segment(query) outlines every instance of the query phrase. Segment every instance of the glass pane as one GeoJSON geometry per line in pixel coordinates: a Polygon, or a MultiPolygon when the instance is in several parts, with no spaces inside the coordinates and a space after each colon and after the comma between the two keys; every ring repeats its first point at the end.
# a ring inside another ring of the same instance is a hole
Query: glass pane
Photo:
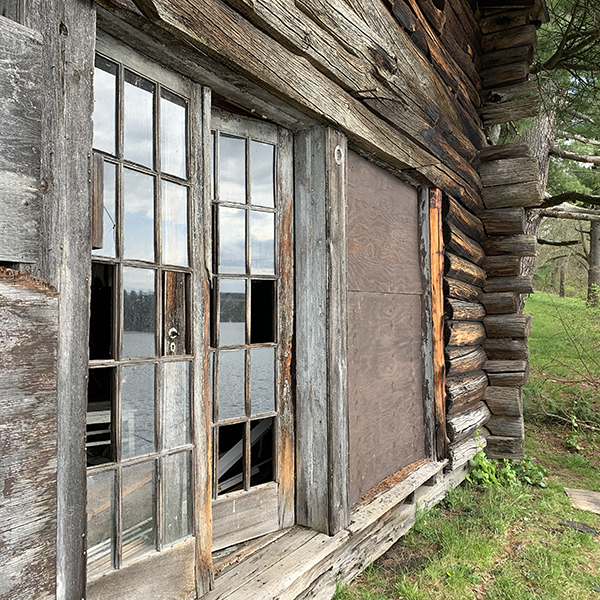
{"type": "Polygon", "coordinates": [[[151,461],[122,468],[122,554],[123,562],[127,562],[138,556],[142,555],[155,548],[155,524],[154,507],[155,485],[155,464],[151,461]]]}
{"type": "Polygon", "coordinates": [[[214,396],[213,392],[214,388],[214,372],[215,356],[215,352],[211,351],[209,354],[209,394],[211,406],[211,422],[216,422],[218,419],[217,415],[215,415],[214,402],[214,396]]]}
{"type": "Polygon", "coordinates": [[[154,434],[155,392],[155,366],[150,364],[127,367],[122,368],[122,417],[121,426],[122,448],[122,460],[150,453],[155,451],[154,434]]]}
{"type": "Polygon", "coordinates": [[[219,420],[238,417],[245,416],[245,350],[236,350],[234,351],[223,351],[219,353],[218,388],[218,416],[219,420]]]}
{"type": "Polygon", "coordinates": [[[245,227],[245,210],[222,207],[219,207],[219,238],[220,242],[219,253],[219,273],[246,273],[246,257],[245,246],[246,242],[245,227]]]}
{"type": "Polygon", "coordinates": [[[246,339],[245,328],[246,296],[246,282],[242,280],[220,279],[219,283],[220,301],[220,337],[219,341],[221,346],[245,344],[246,339]]]}
{"type": "Polygon", "coordinates": [[[244,440],[244,424],[241,423],[232,425],[218,427],[219,443],[218,478],[217,493],[221,494],[237,490],[243,488],[243,462],[244,440]]]}
{"type": "Polygon", "coordinates": [[[86,421],[86,439],[87,461],[88,466],[92,466],[107,463],[113,461],[112,442],[112,410],[114,394],[113,390],[115,373],[113,368],[98,368],[89,370],[88,379],[88,397],[86,421]]]}
{"type": "Polygon", "coordinates": [[[266,347],[264,348],[255,348],[251,349],[251,376],[251,410],[252,414],[259,414],[275,410],[275,347],[266,347]]]}
{"type": "Polygon", "coordinates": [[[252,344],[261,343],[269,343],[276,342],[275,327],[275,288],[276,282],[272,280],[251,280],[251,308],[250,319],[251,329],[250,336],[252,344]]]}
{"type": "Polygon", "coordinates": [[[275,233],[274,222],[274,213],[270,213],[251,211],[250,220],[251,256],[251,272],[254,274],[274,274],[274,237],[275,233]]]}
{"type": "Polygon", "coordinates": [[[153,270],[124,267],[123,272],[124,313],[123,320],[123,358],[156,356],[155,344],[155,276],[153,270]]]}
{"type": "Polygon", "coordinates": [[[153,106],[154,84],[128,71],[125,71],[124,100],[124,159],[152,168],[153,164],[153,106]]]}
{"type": "Polygon", "coordinates": [[[124,227],[124,258],[154,261],[154,177],[125,168],[123,172],[124,227]]]}
{"type": "Polygon", "coordinates": [[[87,571],[89,577],[111,569],[113,565],[114,543],[114,471],[90,474],[87,479],[87,571]]]}
{"type": "Polygon", "coordinates": [[[161,91],[161,171],[186,179],[187,172],[186,159],[186,101],[165,90],[161,91]]]}
{"type": "Polygon", "coordinates": [[[270,207],[274,207],[274,146],[272,145],[259,142],[252,140],[250,147],[250,161],[251,201],[253,204],[270,207]]]}
{"type": "Polygon", "coordinates": [[[163,394],[163,448],[165,450],[191,443],[189,423],[190,419],[190,387],[189,380],[190,362],[168,362],[163,364],[163,380],[162,384],[163,394]]]}
{"type": "Polygon", "coordinates": [[[113,155],[116,155],[116,97],[117,65],[110,62],[97,55],[94,73],[94,124],[93,147],[113,155]]]}
{"type": "Polygon", "coordinates": [[[220,141],[219,164],[219,187],[220,201],[227,202],[246,203],[246,139],[220,135],[220,141]]]}
{"type": "Polygon", "coordinates": [[[188,266],[188,204],[187,200],[188,188],[170,182],[162,181],[162,231],[163,263],[177,265],[188,266]]]}
{"type": "Polygon", "coordinates": [[[219,139],[220,144],[219,159],[219,194],[221,202],[239,202],[245,205],[246,199],[246,140],[243,138],[238,138],[222,135],[219,139]]]}
{"type": "Polygon", "coordinates": [[[103,247],[92,251],[94,255],[111,257],[115,257],[116,237],[117,230],[116,227],[116,165],[105,161],[104,164],[104,175],[103,180],[104,184],[103,229],[103,247]]]}
{"type": "Polygon", "coordinates": [[[184,452],[164,457],[163,466],[164,477],[163,544],[169,545],[191,534],[192,514],[192,506],[190,494],[191,484],[190,472],[191,458],[191,453],[184,452]]]}
{"type": "Polygon", "coordinates": [[[90,360],[114,358],[113,345],[113,335],[114,313],[113,309],[114,299],[114,265],[93,262],[91,273],[90,323],[89,342],[90,360]]]}
{"type": "Polygon", "coordinates": [[[253,486],[273,480],[273,418],[251,422],[251,478],[250,485],[253,486]]]}

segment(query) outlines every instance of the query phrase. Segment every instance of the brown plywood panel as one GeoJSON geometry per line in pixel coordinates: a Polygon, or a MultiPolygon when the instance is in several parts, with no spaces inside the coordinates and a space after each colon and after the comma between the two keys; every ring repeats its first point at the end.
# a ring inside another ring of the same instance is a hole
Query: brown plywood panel
{"type": "Polygon", "coordinates": [[[350,499],[353,504],[369,489],[390,475],[415,461],[425,457],[424,412],[423,407],[423,368],[421,352],[421,295],[352,292],[348,293],[349,330],[349,363],[348,376],[349,398],[350,499]]]}
{"type": "Polygon", "coordinates": [[[422,283],[418,252],[419,244],[418,199],[416,190],[400,181],[386,171],[353,152],[348,152],[348,286],[349,290],[403,293],[422,293],[422,283]]]}

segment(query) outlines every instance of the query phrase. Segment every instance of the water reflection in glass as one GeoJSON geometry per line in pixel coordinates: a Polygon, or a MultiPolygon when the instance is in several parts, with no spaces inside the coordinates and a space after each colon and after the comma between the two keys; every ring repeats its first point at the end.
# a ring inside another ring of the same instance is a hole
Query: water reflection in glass
{"type": "Polygon", "coordinates": [[[163,366],[163,379],[162,383],[163,395],[163,449],[167,450],[190,443],[190,429],[189,425],[190,417],[189,371],[190,363],[183,361],[179,362],[166,362],[163,366]]]}
{"type": "Polygon", "coordinates": [[[163,537],[163,544],[169,545],[186,537],[191,534],[192,510],[190,494],[190,474],[191,452],[184,452],[172,455],[165,456],[163,460],[164,486],[163,537]]]}
{"type": "Polygon", "coordinates": [[[155,279],[154,270],[123,267],[123,304],[124,308],[123,317],[123,358],[156,356],[155,343],[155,279]]]}
{"type": "Polygon", "coordinates": [[[236,350],[234,351],[220,351],[219,356],[218,387],[218,414],[219,420],[245,416],[245,350],[236,350]]]}
{"type": "Polygon", "coordinates": [[[250,147],[251,199],[252,204],[270,207],[274,207],[274,146],[272,145],[252,140],[250,147]]]}
{"type": "Polygon", "coordinates": [[[274,222],[274,214],[265,212],[251,211],[250,220],[251,260],[251,272],[254,274],[274,274],[274,237],[275,233],[274,222]]]}
{"type": "Polygon", "coordinates": [[[186,178],[187,171],[186,160],[186,101],[163,89],[160,102],[161,114],[161,170],[172,175],[182,178],[186,178]]]}
{"type": "Polygon", "coordinates": [[[245,210],[223,207],[219,207],[219,273],[246,273],[246,258],[245,210]]]}
{"type": "Polygon", "coordinates": [[[126,168],[123,171],[124,221],[124,258],[154,261],[154,177],[126,168]]]}
{"type": "Polygon", "coordinates": [[[275,410],[275,347],[263,347],[261,348],[252,348],[250,357],[251,365],[250,371],[251,407],[252,414],[259,414],[275,410]]]}
{"type": "Polygon", "coordinates": [[[154,432],[155,366],[150,364],[125,367],[122,370],[122,458],[126,459],[150,453],[155,451],[154,432]]]}
{"type": "Polygon", "coordinates": [[[108,570],[112,567],[113,561],[114,515],[114,471],[88,474],[87,483],[87,570],[89,576],[108,570]]]}
{"type": "Polygon", "coordinates": [[[153,164],[153,105],[154,85],[141,77],[125,70],[124,101],[124,119],[123,123],[124,139],[124,159],[152,168],[153,164]]]}
{"type": "Polygon", "coordinates": [[[246,203],[246,139],[220,135],[219,170],[220,201],[224,202],[246,203]]]}
{"type": "Polygon", "coordinates": [[[246,340],[245,327],[246,297],[246,282],[243,280],[220,279],[219,283],[220,305],[219,317],[220,315],[219,344],[221,346],[245,344],[246,340]]]}
{"type": "Polygon", "coordinates": [[[155,548],[155,526],[154,507],[155,485],[155,463],[151,461],[122,468],[122,556],[125,563],[155,548]]]}
{"type": "Polygon", "coordinates": [[[188,220],[187,201],[187,188],[183,186],[162,180],[162,229],[163,263],[188,266],[188,249],[187,224],[188,220]]]}
{"type": "Polygon", "coordinates": [[[94,124],[93,147],[98,150],[115,155],[116,143],[116,92],[117,66],[97,55],[94,76],[94,124]]]}

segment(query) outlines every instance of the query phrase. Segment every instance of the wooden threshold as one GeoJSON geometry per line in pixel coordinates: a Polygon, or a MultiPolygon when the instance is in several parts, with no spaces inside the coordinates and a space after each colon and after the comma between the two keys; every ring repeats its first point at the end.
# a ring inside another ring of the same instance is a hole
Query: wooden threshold
{"type": "Polygon", "coordinates": [[[417,508],[429,508],[443,498],[448,491],[460,483],[466,475],[466,465],[445,474],[444,469],[448,462],[444,461],[423,463],[401,481],[378,494],[367,503],[359,504],[352,509],[350,526],[332,537],[298,526],[253,540],[230,550],[220,552],[214,556],[216,574],[214,590],[202,596],[202,600],[246,600],[253,598],[264,600],[330,600],[338,582],[351,580],[367,565],[381,555],[415,524],[417,508]]]}

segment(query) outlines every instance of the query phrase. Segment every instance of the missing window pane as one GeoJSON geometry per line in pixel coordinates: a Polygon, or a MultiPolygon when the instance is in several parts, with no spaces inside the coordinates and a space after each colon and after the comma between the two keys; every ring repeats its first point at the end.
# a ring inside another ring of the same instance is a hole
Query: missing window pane
{"type": "Polygon", "coordinates": [[[92,263],[92,272],[90,310],[90,333],[89,338],[90,360],[114,358],[113,345],[114,299],[114,266],[100,263],[92,263]]]}
{"type": "Polygon", "coordinates": [[[243,465],[244,433],[245,425],[242,423],[232,425],[219,427],[218,432],[219,453],[218,464],[218,481],[217,492],[219,495],[237,490],[243,488],[243,465]]]}
{"type": "Polygon", "coordinates": [[[251,344],[276,342],[275,329],[275,281],[271,280],[252,280],[251,285],[251,344]]]}
{"type": "Polygon", "coordinates": [[[250,485],[254,486],[274,480],[273,479],[273,418],[251,422],[251,478],[250,485]]]}
{"type": "Polygon", "coordinates": [[[114,368],[99,368],[97,369],[90,369],[88,379],[88,396],[86,426],[86,446],[88,467],[113,461],[112,426],[112,407],[114,395],[114,368]]]}

